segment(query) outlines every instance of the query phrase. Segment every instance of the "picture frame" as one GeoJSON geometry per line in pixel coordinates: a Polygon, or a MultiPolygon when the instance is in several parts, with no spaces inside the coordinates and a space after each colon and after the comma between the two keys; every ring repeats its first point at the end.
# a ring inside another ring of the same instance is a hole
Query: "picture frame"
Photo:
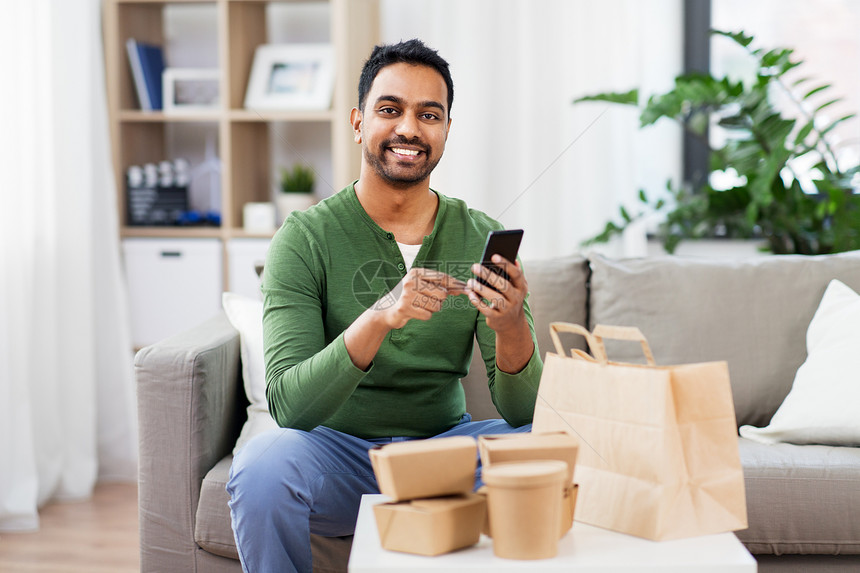
{"type": "Polygon", "coordinates": [[[194,68],[166,68],[163,73],[162,83],[163,99],[163,110],[165,114],[184,114],[205,113],[217,110],[220,104],[220,73],[219,69],[194,68]]]}
{"type": "Polygon", "coordinates": [[[333,49],[330,44],[268,44],[258,46],[255,52],[244,103],[246,109],[269,110],[325,110],[330,108],[331,104],[334,79],[334,58],[333,49]]]}

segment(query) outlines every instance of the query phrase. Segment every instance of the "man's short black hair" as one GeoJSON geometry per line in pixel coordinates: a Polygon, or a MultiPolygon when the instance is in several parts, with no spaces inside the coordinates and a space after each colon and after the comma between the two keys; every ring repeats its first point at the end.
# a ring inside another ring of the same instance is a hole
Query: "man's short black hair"
{"type": "Polygon", "coordinates": [[[399,63],[428,66],[440,73],[446,83],[448,95],[447,99],[449,118],[454,96],[453,81],[449,69],[448,62],[441,57],[436,50],[431,49],[418,39],[413,39],[395,44],[375,46],[370,56],[363,66],[358,87],[358,99],[359,109],[363,111],[366,102],[366,98],[372,84],[380,70],[389,65],[399,63]]]}

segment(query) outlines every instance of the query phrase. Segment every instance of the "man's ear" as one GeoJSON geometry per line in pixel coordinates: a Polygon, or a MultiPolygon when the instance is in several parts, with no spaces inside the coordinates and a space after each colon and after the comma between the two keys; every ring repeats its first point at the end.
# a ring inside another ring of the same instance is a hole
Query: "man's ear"
{"type": "Polygon", "coordinates": [[[360,110],[354,107],[351,111],[350,116],[350,122],[352,125],[354,133],[354,141],[358,144],[362,142],[361,135],[363,116],[360,110]]]}
{"type": "Polygon", "coordinates": [[[449,118],[447,124],[447,126],[445,136],[445,140],[447,141],[448,136],[450,132],[451,124],[452,120],[453,119],[449,118]]]}

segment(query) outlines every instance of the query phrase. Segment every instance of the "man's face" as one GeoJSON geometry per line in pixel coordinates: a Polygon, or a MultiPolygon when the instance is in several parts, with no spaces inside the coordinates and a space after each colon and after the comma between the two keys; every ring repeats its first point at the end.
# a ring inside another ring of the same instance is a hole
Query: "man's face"
{"type": "Polygon", "coordinates": [[[373,172],[391,185],[405,188],[427,179],[441,158],[446,140],[450,122],[447,112],[447,87],[441,75],[431,67],[398,63],[387,66],[379,71],[367,95],[363,112],[360,116],[361,121],[357,128],[360,132],[364,159],[373,172]]]}

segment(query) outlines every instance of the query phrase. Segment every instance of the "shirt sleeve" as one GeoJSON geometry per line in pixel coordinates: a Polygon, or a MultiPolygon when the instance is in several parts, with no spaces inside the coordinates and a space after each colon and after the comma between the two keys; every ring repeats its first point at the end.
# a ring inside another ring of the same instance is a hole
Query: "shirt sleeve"
{"type": "Polygon", "coordinates": [[[263,273],[263,331],[268,403],[271,415],[281,427],[309,430],[323,423],[343,405],[370,369],[363,371],[355,366],[348,354],[342,333],[327,344],[323,319],[323,306],[325,287],[324,265],[318,249],[312,249],[312,243],[299,223],[288,221],[272,241],[263,273]]]}
{"type": "Polygon", "coordinates": [[[524,303],[524,310],[534,345],[533,353],[525,367],[515,374],[507,373],[496,368],[495,349],[495,332],[487,326],[485,317],[479,313],[476,328],[476,336],[487,372],[489,388],[494,405],[504,420],[515,428],[532,422],[537,393],[543,366],[534,331],[533,319],[527,297],[524,303]]]}

